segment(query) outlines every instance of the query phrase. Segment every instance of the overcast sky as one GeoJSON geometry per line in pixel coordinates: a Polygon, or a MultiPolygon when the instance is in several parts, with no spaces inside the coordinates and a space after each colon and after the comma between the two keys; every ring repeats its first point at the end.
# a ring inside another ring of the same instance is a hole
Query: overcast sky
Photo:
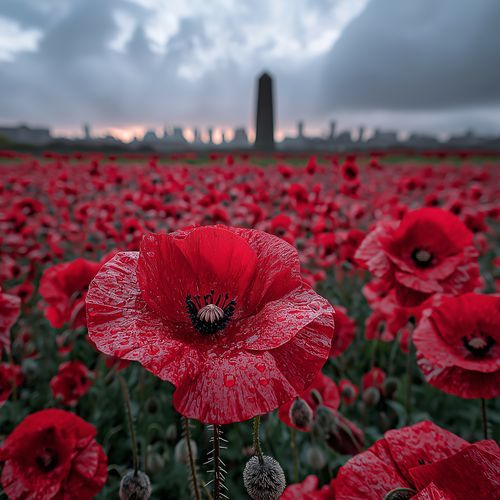
{"type": "Polygon", "coordinates": [[[265,68],[275,76],[277,119],[280,132],[292,131],[298,119],[304,119],[308,131],[327,130],[329,120],[336,120],[342,128],[361,125],[410,131],[459,132],[471,128],[479,132],[500,134],[500,0],[103,0],[0,0],[0,124],[24,122],[47,126],[66,133],[78,132],[83,122],[90,122],[96,130],[108,129],[125,136],[163,125],[232,127],[241,125],[253,127],[255,76],[265,68]]]}

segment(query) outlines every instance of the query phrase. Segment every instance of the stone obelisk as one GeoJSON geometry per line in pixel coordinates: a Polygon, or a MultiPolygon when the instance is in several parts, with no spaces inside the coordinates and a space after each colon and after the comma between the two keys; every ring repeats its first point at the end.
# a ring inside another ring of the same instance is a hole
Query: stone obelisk
{"type": "Polygon", "coordinates": [[[263,151],[268,151],[273,150],[275,146],[274,139],[274,119],[273,96],[273,81],[271,76],[267,72],[263,72],[258,79],[258,89],[256,115],[256,128],[255,149],[263,151]]]}

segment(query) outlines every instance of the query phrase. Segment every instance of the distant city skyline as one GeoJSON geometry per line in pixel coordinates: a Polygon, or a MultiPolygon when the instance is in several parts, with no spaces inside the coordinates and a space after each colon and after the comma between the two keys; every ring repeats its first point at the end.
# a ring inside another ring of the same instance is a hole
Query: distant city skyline
{"type": "Polygon", "coordinates": [[[269,70],[276,78],[276,138],[292,133],[298,120],[304,120],[309,133],[317,135],[330,120],[336,120],[342,130],[364,125],[368,131],[378,128],[431,133],[462,133],[470,128],[483,135],[500,133],[500,66],[498,62],[500,3],[496,0],[323,0],[272,1],[262,0],[177,0],[1,0],[0,5],[0,124],[24,123],[49,126],[57,134],[78,134],[83,120],[90,122],[98,134],[107,130],[125,140],[168,123],[191,128],[212,126],[217,130],[245,126],[252,137],[253,79],[261,70],[269,70]]]}

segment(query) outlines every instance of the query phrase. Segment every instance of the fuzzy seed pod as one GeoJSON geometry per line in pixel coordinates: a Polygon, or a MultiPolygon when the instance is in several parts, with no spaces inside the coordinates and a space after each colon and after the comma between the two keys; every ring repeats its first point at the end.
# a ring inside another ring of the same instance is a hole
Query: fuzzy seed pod
{"type": "Polygon", "coordinates": [[[119,494],[120,500],[148,500],[151,495],[151,486],[149,478],[146,474],[140,471],[136,473],[133,471],[129,471],[122,479],[120,485],[119,494]]]}
{"type": "Polygon", "coordinates": [[[310,406],[301,398],[297,397],[290,408],[290,420],[297,428],[306,430],[309,429],[313,419],[313,412],[310,406]]]}
{"type": "Polygon", "coordinates": [[[378,388],[374,387],[369,387],[363,392],[362,399],[364,403],[367,407],[372,407],[376,405],[380,400],[380,392],[378,388]]]}
{"type": "Polygon", "coordinates": [[[317,471],[322,469],[326,463],[326,458],[324,453],[320,447],[312,445],[308,448],[306,452],[306,460],[312,468],[317,471]]]}
{"type": "Polygon", "coordinates": [[[277,500],[283,492],[286,486],[286,481],[284,473],[278,461],[271,457],[263,455],[261,464],[258,456],[252,457],[246,464],[243,474],[244,485],[250,497],[254,500],[277,500]]]}
{"type": "MultiPolygon", "coordinates": [[[[177,444],[174,451],[174,457],[176,462],[181,463],[185,465],[189,465],[189,455],[188,450],[187,443],[186,439],[181,439],[177,444]]],[[[193,459],[196,460],[197,458],[197,452],[198,454],[197,446],[194,440],[190,440],[193,459]]]]}

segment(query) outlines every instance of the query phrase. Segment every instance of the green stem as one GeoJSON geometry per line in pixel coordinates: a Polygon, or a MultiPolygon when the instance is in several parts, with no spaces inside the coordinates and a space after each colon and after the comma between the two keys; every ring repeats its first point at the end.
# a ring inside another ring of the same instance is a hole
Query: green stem
{"type": "Polygon", "coordinates": [[[482,419],[483,431],[484,439],[488,439],[488,424],[486,399],[481,397],[481,409],[482,419]]]}
{"type": "Polygon", "coordinates": [[[297,433],[296,429],[292,428],[291,431],[291,446],[293,454],[293,464],[294,476],[293,474],[294,479],[294,483],[298,483],[299,481],[299,456],[296,437],[297,433]]]}
{"type": "Polygon", "coordinates": [[[372,342],[372,348],[370,358],[370,368],[373,368],[375,365],[376,357],[376,353],[379,341],[378,339],[374,339],[372,342]]]}
{"type": "Polygon", "coordinates": [[[260,443],[260,416],[256,416],[253,421],[253,445],[255,453],[257,456],[261,465],[263,462],[263,456],[260,443]]]}
{"type": "Polygon", "coordinates": [[[220,429],[218,425],[213,425],[213,441],[214,451],[213,455],[214,463],[214,479],[213,500],[220,500],[221,496],[221,490],[222,488],[220,464],[221,457],[220,450],[220,429]]]}
{"type": "Polygon", "coordinates": [[[132,455],[133,463],[134,475],[137,475],[138,469],[138,451],[135,430],[133,422],[131,409],[130,398],[128,388],[126,383],[122,376],[118,376],[122,391],[128,424],[131,441],[132,449],[132,455]]]}
{"type": "Polygon", "coordinates": [[[194,459],[191,443],[190,424],[189,419],[182,417],[182,423],[185,436],[190,468],[191,472],[191,476],[192,488],[193,494],[196,500],[200,500],[201,498],[198,480],[197,476],[196,465],[194,459]]]}

